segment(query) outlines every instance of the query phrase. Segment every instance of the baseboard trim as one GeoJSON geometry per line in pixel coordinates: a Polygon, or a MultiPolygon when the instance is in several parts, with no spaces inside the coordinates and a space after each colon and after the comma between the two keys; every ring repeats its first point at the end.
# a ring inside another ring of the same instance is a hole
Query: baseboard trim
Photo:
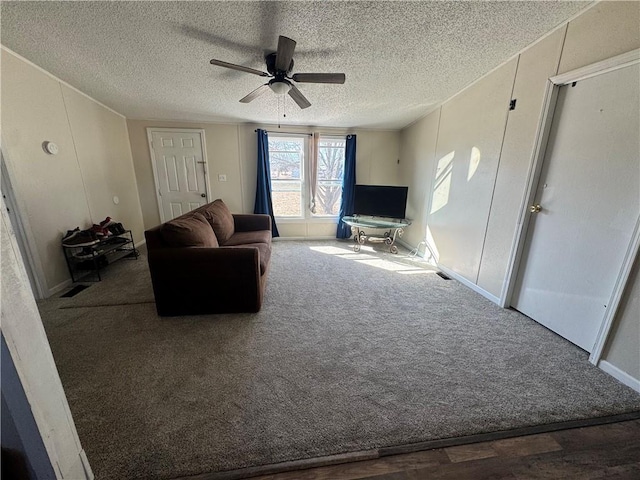
{"type": "Polygon", "coordinates": [[[304,459],[227,471],[206,473],[185,477],[175,477],[171,480],[239,480],[257,476],[268,475],[366,460],[378,459],[383,457],[475,443],[557,431],[562,430],[600,425],[625,421],[640,419],[640,411],[602,417],[574,420],[487,433],[458,437],[448,438],[362,451],[345,453],[308,459],[304,459]]]}
{"type": "Polygon", "coordinates": [[[610,375],[625,385],[640,393],[640,379],[637,379],[605,360],[598,361],[598,367],[606,373],[610,375]]]}
{"type": "Polygon", "coordinates": [[[47,298],[48,298],[70,287],[73,283],[71,279],[68,279],[64,281],[49,289],[48,292],[47,298]]]}
{"type": "Polygon", "coordinates": [[[310,240],[308,241],[323,240],[340,240],[333,236],[297,236],[293,237],[276,237],[271,240],[275,242],[282,241],[305,241],[310,240]]]}
{"type": "MultiPolygon", "coordinates": [[[[400,245],[405,248],[411,252],[417,248],[413,246],[401,239],[396,239],[395,243],[400,245]]],[[[423,258],[425,257],[418,252],[420,251],[416,252],[416,256],[423,258]]]]}
{"type": "Polygon", "coordinates": [[[146,239],[144,239],[134,244],[135,248],[138,248],[144,245],[146,245],[146,239]]]}
{"type": "Polygon", "coordinates": [[[440,270],[448,276],[454,279],[498,305],[501,306],[500,298],[488,292],[477,285],[473,283],[459,274],[441,265],[436,265],[440,270]]]}

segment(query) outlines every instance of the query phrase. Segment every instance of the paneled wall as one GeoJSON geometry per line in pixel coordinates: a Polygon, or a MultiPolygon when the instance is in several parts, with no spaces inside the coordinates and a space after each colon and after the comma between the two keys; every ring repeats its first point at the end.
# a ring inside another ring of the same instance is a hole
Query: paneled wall
{"type": "Polygon", "coordinates": [[[561,28],[522,53],[519,57],[512,98],[516,99],[516,109],[509,111],[497,173],[493,190],[492,206],[488,219],[481,264],[478,272],[477,285],[496,296],[500,296],[508,266],[508,257],[520,212],[520,205],[525,192],[529,162],[533,154],[535,139],[540,117],[535,112],[541,112],[547,79],[555,75],[566,28],[561,28]]]}
{"type": "Polygon", "coordinates": [[[142,218],[125,121],[124,117],[106,108],[16,55],[2,48],[2,124],[3,154],[25,227],[40,281],[45,286],[46,294],[51,294],[69,285],[70,279],[61,246],[61,240],[66,231],[75,227],[88,228],[110,216],[133,230],[136,242],[143,239],[142,218]],[[45,140],[58,144],[59,152],[56,156],[45,153],[41,146],[45,140]],[[113,203],[114,196],[118,196],[119,204],[113,203]]]}
{"type": "MultiPolygon", "coordinates": [[[[204,129],[205,135],[209,177],[212,190],[212,198],[222,198],[233,212],[252,213],[255,199],[257,150],[256,127],[276,132],[278,127],[271,125],[188,123],[142,120],[127,120],[145,227],[149,228],[160,223],[146,129],[150,127],[173,128],[191,128],[204,129]],[[218,174],[225,174],[227,182],[218,181],[218,174]]],[[[350,130],[330,128],[318,128],[287,126],[281,130],[291,133],[309,133],[313,131],[329,135],[345,135],[353,132],[357,135],[356,176],[359,183],[398,185],[400,133],[396,131],[370,130],[350,130]]],[[[282,237],[336,237],[336,219],[278,220],[278,228],[282,237]]]]}
{"type": "MultiPolygon", "coordinates": [[[[431,193],[433,186],[433,174],[435,167],[436,146],[441,108],[438,109],[402,131],[400,141],[401,150],[400,155],[400,184],[408,186],[407,212],[406,217],[414,221],[407,229],[402,241],[413,246],[417,246],[431,235],[426,223],[427,213],[431,203],[431,193]]],[[[431,259],[435,259],[439,252],[426,250],[425,256],[431,259]]],[[[420,252],[425,252],[421,245],[420,252]]],[[[428,244],[433,245],[432,240],[428,244]]]]}
{"type": "MultiPolygon", "coordinates": [[[[543,38],[442,105],[440,116],[437,111],[401,131],[401,149],[400,178],[413,179],[413,186],[430,186],[421,205],[420,194],[410,197],[411,211],[427,213],[412,225],[405,238],[413,246],[426,238],[430,241],[429,249],[442,266],[452,271],[496,301],[501,295],[507,279],[508,259],[522,211],[528,172],[542,110],[546,79],[551,77],[640,47],[640,2],[602,2],[543,38]],[[509,112],[507,105],[510,98],[517,99],[515,110],[509,112]]],[[[604,358],[617,368],[636,379],[640,379],[638,321],[640,314],[637,300],[638,269],[636,266],[604,358]]]]}
{"type": "Polygon", "coordinates": [[[492,199],[513,82],[517,65],[517,58],[509,62],[442,106],[436,152],[437,164],[427,221],[433,237],[433,243],[439,252],[439,262],[476,283],[492,199]]]}

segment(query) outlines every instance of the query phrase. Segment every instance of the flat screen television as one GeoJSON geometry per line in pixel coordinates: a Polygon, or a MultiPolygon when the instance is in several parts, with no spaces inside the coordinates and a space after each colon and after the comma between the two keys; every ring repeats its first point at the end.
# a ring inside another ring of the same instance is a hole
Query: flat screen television
{"type": "Polygon", "coordinates": [[[384,217],[399,219],[405,219],[408,186],[360,185],[355,185],[354,214],[384,217]]]}

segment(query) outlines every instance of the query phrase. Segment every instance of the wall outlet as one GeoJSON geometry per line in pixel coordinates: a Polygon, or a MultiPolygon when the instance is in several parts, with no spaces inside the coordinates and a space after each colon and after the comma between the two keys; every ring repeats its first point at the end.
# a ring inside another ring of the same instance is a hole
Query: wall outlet
{"type": "Polygon", "coordinates": [[[219,174],[218,177],[218,181],[221,182],[225,182],[227,181],[227,177],[226,174],[219,174]]]}

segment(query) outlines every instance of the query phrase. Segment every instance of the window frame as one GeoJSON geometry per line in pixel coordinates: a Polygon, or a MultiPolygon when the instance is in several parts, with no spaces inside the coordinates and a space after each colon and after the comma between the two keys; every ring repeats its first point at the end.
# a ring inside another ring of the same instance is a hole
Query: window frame
{"type": "MultiPolygon", "coordinates": [[[[299,181],[301,185],[301,202],[300,206],[301,216],[286,215],[288,216],[277,215],[274,207],[274,216],[279,223],[296,222],[308,219],[307,215],[309,194],[308,163],[310,143],[309,140],[309,134],[299,133],[301,134],[289,133],[268,133],[269,141],[272,138],[302,140],[303,145],[302,150],[302,163],[300,172],[302,177],[299,181]]],[[[273,184],[274,180],[271,176],[271,171],[269,172],[270,178],[272,199],[274,191],[273,184]]],[[[272,163],[271,154],[271,150],[269,147],[270,164],[270,168],[272,163]]]]}
{"type": "MultiPolygon", "coordinates": [[[[274,216],[278,223],[299,223],[302,221],[309,223],[325,223],[328,221],[336,221],[339,217],[339,211],[336,215],[317,214],[313,213],[310,208],[311,190],[310,159],[312,144],[311,139],[314,134],[308,133],[269,133],[269,141],[273,138],[302,140],[303,144],[302,152],[301,187],[301,216],[285,216],[277,215],[274,207],[274,216]]],[[[318,134],[318,150],[320,141],[333,139],[343,141],[346,149],[346,140],[347,134],[318,134]]],[[[274,191],[273,185],[274,179],[270,177],[272,198],[274,191]]],[[[316,175],[316,193],[320,184],[316,175]]],[[[270,159],[270,168],[272,164],[271,149],[269,149],[270,159]]],[[[343,177],[340,181],[342,186],[344,178],[344,163],[343,165],[343,177]]],[[[316,157],[319,161],[319,151],[317,151],[316,157]]]]}

